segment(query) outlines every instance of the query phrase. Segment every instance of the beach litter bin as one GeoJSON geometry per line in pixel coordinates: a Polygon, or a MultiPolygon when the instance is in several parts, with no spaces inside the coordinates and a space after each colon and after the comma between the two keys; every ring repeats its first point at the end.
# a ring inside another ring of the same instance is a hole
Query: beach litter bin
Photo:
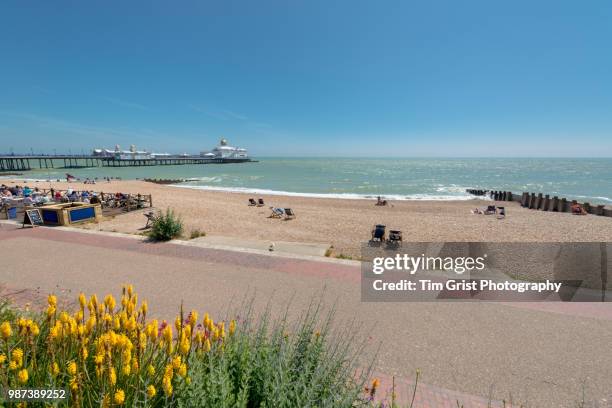
{"type": "Polygon", "coordinates": [[[17,217],[17,208],[15,207],[9,207],[7,211],[7,219],[16,219],[17,217]]]}

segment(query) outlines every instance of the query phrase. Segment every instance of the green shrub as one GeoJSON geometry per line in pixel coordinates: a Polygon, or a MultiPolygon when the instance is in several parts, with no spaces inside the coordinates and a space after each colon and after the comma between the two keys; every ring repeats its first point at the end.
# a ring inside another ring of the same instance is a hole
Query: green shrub
{"type": "Polygon", "coordinates": [[[183,229],[183,224],[181,219],[177,216],[174,213],[171,209],[167,209],[165,214],[161,213],[154,218],[149,236],[152,239],[158,241],[167,241],[181,236],[183,229]]]}
{"type": "Polygon", "coordinates": [[[239,328],[224,346],[224,351],[213,358],[193,356],[190,362],[190,382],[185,384],[177,394],[177,407],[352,407],[360,404],[366,406],[363,389],[369,372],[359,369],[360,343],[356,331],[349,329],[331,333],[331,314],[321,320],[318,306],[310,308],[296,323],[289,324],[286,316],[272,321],[269,311],[255,320],[249,315],[239,324],[239,328]]]}

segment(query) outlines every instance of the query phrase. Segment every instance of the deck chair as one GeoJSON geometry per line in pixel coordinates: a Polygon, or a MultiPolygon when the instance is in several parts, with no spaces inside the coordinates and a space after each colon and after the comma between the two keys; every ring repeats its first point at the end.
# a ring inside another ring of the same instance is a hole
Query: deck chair
{"type": "Polygon", "coordinates": [[[153,211],[143,214],[146,217],[147,221],[145,226],[144,229],[146,229],[150,227],[150,223],[153,222],[156,217],[154,212],[153,211]]]}
{"type": "Polygon", "coordinates": [[[270,208],[272,212],[270,216],[270,218],[282,218],[285,213],[283,209],[282,208],[270,207],[270,208]]]}
{"type": "Polygon", "coordinates": [[[398,243],[403,241],[402,232],[398,230],[390,230],[389,233],[388,241],[394,243],[398,243]]]}
{"type": "Polygon", "coordinates": [[[505,218],[506,214],[505,207],[497,207],[499,211],[497,213],[497,218],[500,219],[501,219],[505,218]]]}
{"type": "Polygon", "coordinates": [[[381,224],[377,224],[372,231],[372,241],[376,241],[383,242],[385,241],[385,234],[386,226],[381,224]]]}
{"type": "Polygon", "coordinates": [[[253,198],[249,198],[249,206],[256,206],[257,204],[257,203],[253,198]]]}
{"type": "Polygon", "coordinates": [[[496,214],[496,206],[494,205],[489,205],[485,211],[483,212],[488,215],[491,214],[496,214]]]}
{"type": "Polygon", "coordinates": [[[286,219],[292,219],[296,217],[296,216],[292,209],[290,208],[284,208],[285,218],[286,219]]]}
{"type": "Polygon", "coordinates": [[[258,201],[257,206],[264,206],[265,204],[263,199],[261,198],[259,198],[258,201]]]}

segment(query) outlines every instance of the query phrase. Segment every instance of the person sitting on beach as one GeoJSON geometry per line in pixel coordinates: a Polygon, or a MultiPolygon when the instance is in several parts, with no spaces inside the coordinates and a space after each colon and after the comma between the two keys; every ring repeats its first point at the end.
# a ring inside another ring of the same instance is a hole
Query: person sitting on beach
{"type": "Polygon", "coordinates": [[[587,213],[585,209],[579,204],[577,203],[573,203],[571,206],[571,210],[572,214],[577,215],[587,215],[587,213]]]}
{"type": "Polygon", "coordinates": [[[54,195],[54,199],[57,201],[61,201],[62,197],[62,195],[60,191],[56,191],[54,195]]]}
{"type": "Polygon", "coordinates": [[[100,199],[96,193],[93,193],[93,194],[90,200],[89,201],[90,204],[101,204],[101,203],[100,199]]]}
{"type": "Polygon", "coordinates": [[[379,196],[378,196],[376,205],[379,206],[385,206],[389,203],[386,202],[388,201],[381,198],[383,197],[379,196]]]}

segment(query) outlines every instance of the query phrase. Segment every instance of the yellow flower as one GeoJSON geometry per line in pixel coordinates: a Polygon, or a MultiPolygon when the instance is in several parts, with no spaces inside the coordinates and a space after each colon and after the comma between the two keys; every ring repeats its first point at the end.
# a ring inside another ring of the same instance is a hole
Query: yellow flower
{"type": "Polygon", "coordinates": [[[49,337],[52,341],[53,340],[58,337],[59,332],[59,328],[56,324],[56,326],[51,327],[49,331],[49,337]]]}
{"type": "Polygon", "coordinates": [[[189,322],[192,328],[193,327],[194,327],[197,322],[198,316],[198,314],[196,310],[192,310],[189,316],[189,322]]]}
{"type": "Polygon", "coordinates": [[[136,357],[135,356],[132,360],[132,371],[136,373],[139,369],[139,365],[138,361],[136,357]]]}
{"type": "Polygon", "coordinates": [[[139,347],[141,351],[145,349],[147,344],[147,336],[144,332],[140,332],[138,343],[139,347]]]}
{"type": "Polygon", "coordinates": [[[11,326],[9,322],[5,321],[0,325],[0,334],[5,341],[11,336],[12,332],[11,326]]]}
{"type": "Polygon", "coordinates": [[[68,323],[70,320],[70,316],[64,311],[60,313],[59,317],[59,321],[64,324],[68,323]]]}
{"type": "Polygon", "coordinates": [[[40,330],[38,325],[36,324],[38,323],[33,322],[30,329],[33,336],[37,337],[40,333],[40,330]]]}
{"type": "Polygon", "coordinates": [[[172,379],[173,375],[173,364],[169,364],[165,367],[164,376],[163,374],[164,379],[172,379]]]}
{"type": "Polygon", "coordinates": [[[143,315],[147,315],[146,314],[148,310],[148,305],[146,301],[143,301],[141,305],[141,311],[143,315]]]}
{"type": "Polygon", "coordinates": [[[51,294],[48,297],[48,302],[49,306],[57,307],[57,297],[55,295],[51,294]]]}
{"type": "Polygon", "coordinates": [[[20,348],[15,348],[12,352],[11,356],[12,360],[12,361],[16,363],[17,367],[19,367],[22,365],[23,361],[23,350],[20,348]]]}
{"type": "Polygon", "coordinates": [[[81,310],[83,310],[85,308],[86,304],[86,298],[84,294],[82,293],[80,293],[79,298],[79,302],[81,310]]]}
{"type": "Polygon", "coordinates": [[[115,392],[114,396],[114,400],[116,404],[121,405],[124,403],[125,399],[125,394],[123,390],[119,389],[115,392]]]}
{"type": "Polygon", "coordinates": [[[149,365],[147,369],[147,371],[149,375],[150,376],[154,376],[155,372],[155,369],[153,365],[149,365]]]}
{"type": "Polygon", "coordinates": [[[187,372],[187,366],[184,362],[179,368],[177,374],[182,377],[184,378],[186,376],[187,372]]]}
{"type": "Polygon", "coordinates": [[[116,302],[114,298],[111,294],[108,294],[105,298],[104,302],[110,313],[111,311],[111,314],[114,309],[116,304],[116,302]]]}
{"type": "Polygon", "coordinates": [[[145,329],[145,332],[150,341],[154,343],[157,337],[158,333],[158,320],[154,320],[148,324],[147,325],[145,329]]]}
{"type": "Polygon", "coordinates": [[[96,317],[94,316],[90,316],[86,322],[86,327],[85,325],[86,332],[87,334],[91,333],[94,328],[96,324],[96,317]]]}
{"type": "Polygon", "coordinates": [[[69,384],[71,390],[75,392],[78,391],[78,385],[79,387],[78,380],[76,377],[74,377],[70,379],[69,384]]]}
{"type": "Polygon", "coordinates": [[[56,311],[56,307],[51,305],[49,305],[46,312],[48,318],[50,318],[55,315],[56,311]]]}
{"type": "Polygon", "coordinates": [[[122,373],[126,376],[129,376],[131,372],[131,368],[129,364],[125,364],[122,369],[122,373]]]}
{"type": "Polygon", "coordinates": [[[59,373],[60,371],[58,363],[54,361],[50,366],[49,368],[50,374],[54,377],[56,377],[59,373]]]}
{"type": "Polygon", "coordinates": [[[172,368],[177,369],[181,366],[182,362],[182,360],[180,356],[175,356],[172,360],[172,368]]]}
{"type": "Polygon", "coordinates": [[[204,351],[209,352],[211,349],[211,343],[209,339],[207,338],[204,343],[204,351]]]}
{"type": "Polygon", "coordinates": [[[156,394],[156,390],[154,386],[153,385],[149,385],[146,390],[147,395],[149,398],[153,398],[156,394]]]}
{"type": "Polygon", "coordinates": [[[16,362],[14,361],[10,361],[9,366],[9,370],[14,370],[18,368],[18,366],[16,362]]]}
{"type": "Polygon", "coordinates": [[[4,354],[0,354],[0,364],[3,364],[7,359],[6,355],[4,354]]]}
{"type": "Polygon", "coordinates": [[[179,345],[179,351],[184,355],[185,355],[189,352],[190,348],[190,342],[188,337],[183,334],[182,338],[179,345]]]}
{"type": "Polygon", "coordinates": [[[77,369],[77,364],[73,361],[72,361],[68,363],[67,367],[67,371],[69,374],[73,376],[76,375],[77,369]]]}
{"type": "Polygon", "coordinates": [[[163,329],[162,334],[162,336],[165,342],[170,343],[172,340],[173,335],[171,326],[169,325],[168,325],[163,329]]]}
{"type": "Polygon", "coordinates": [[[128,297],[131,297],[133,293],[133,288],[132,284],[128,284],[127,287],[127,291],[128,297]]]}
{"type": "Polygon", "coordinates": [[[164,393],[169,396],[172,395],[173,391],[171,380],[169,377],[164,377],[162,381],[162,385],[164,390],[164,393]]]}
{"type": "Polygon", "coordinates": [[[137,325],[134,316],[132,316],[126,321],[125,326],[126,330],[130,331],[134,331],[135,330],[137,325]]]}
{"type": "Polygon", "coordinates": [[[121,328],[120,319],[118,316],[115,316],[113,320],[113,327],[115,330],[119,330],[121,328]]]}
{"type": "Polygon", "coordinates": [[[117,380],[116,371],[114,367],[111,367],[110,372],[109,378],[110,380],[111,385],[115,385],[117,380]]]}
{"type": "Polygon", "coordinates": [[[231,337],[235,333],[236,327],[236,322],[235,320],[231,320],[230,322],[229,329],[229,334],[231,337]]]}
{"type": "Polygon", "coordinates": [[[27,369],[23,369],[18,372],[18,379],[21,384],[25,384],[28,380],[29,377],[27,369]]]}

